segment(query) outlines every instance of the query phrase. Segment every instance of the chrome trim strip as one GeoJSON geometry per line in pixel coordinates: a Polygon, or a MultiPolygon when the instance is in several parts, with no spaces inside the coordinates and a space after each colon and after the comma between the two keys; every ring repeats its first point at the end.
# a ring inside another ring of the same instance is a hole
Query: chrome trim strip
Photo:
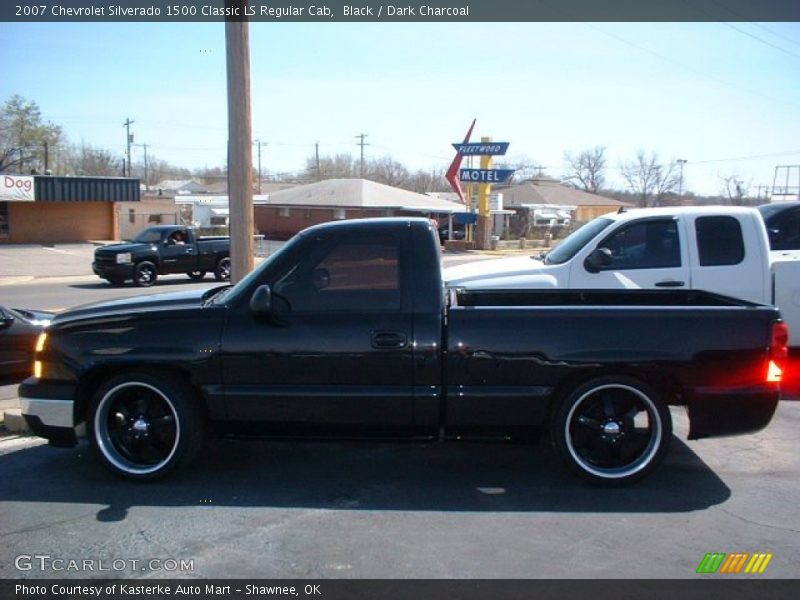
{"type": "Polygon", "coordinates": [[[20,397],[21,413],[24,415],[37,416],[44,425],[53,427],[74,428],[73,413],[74,400],[63,400],[32,398],[20,397]]]}

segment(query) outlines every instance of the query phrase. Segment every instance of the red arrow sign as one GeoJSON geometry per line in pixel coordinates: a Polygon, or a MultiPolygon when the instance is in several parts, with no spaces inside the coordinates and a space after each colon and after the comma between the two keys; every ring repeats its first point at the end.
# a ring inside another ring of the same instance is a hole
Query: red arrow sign
{"type": "MultiPolygon", "coordinates": [[[[465,198],[459,182],[459,172],[463,157],[462,153],[458,152],[454,158],[446,173],[445,178],[448,182],[453,190],[456,192],[462,203],[466,204],[465,198]]],[[[471,136],[476,120],[474,119],[466,135],[463,143],[467,144],[471,136]]]]}

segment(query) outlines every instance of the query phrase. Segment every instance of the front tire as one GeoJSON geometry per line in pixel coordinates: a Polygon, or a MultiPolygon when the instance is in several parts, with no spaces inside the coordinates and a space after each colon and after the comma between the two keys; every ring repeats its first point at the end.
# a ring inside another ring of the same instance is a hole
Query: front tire
{"type": "Polygon", "coordinates": [[[156,282],[158,275],[156,265],[148,261],[144,261],[137,264],[134,270],[134,275],[133,280],[135,285],[139,287],[150,287],[156,282]]]}
{"type": "Polygon", "coordinates": [[[581,385],[567,396],[554,413],[551,424],[551,439],[557,451],[572,470],[592,483],[608,486],[625,485],[641,479],[653,471],[663,459],[668,449],[672,431],[671,417],[667,406],[653,388],[633,378],[625,376],[608,376],[594,379],[581,385]]]}
{"type": "Polygon", "coordinates": [[[231,272],[231,262],[230,257],[224,257],[219,261],[215,270],[215,277],[217,281],[226,281],[230,280],[231,272]]]}
{"type": "Polygon", "coordinates": [[[160,478],[177,468],[186,465],[194,458],[202,443],[204,423],[191,387],[176,378],[145,373],[131,373],[113,377],[104,382],[94,395],[91,412],[87,419],[90,443],[102,463],[113,472],[128,479],[147,480],[160,478]]]}

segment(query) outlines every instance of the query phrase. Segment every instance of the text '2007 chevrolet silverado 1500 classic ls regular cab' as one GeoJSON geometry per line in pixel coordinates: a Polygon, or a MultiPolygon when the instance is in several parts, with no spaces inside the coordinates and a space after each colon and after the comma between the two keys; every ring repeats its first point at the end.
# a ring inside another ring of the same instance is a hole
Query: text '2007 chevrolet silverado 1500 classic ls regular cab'
{"type": "Polygon", "coordinates": [[[688,407],[691,438],[752,432],[766,426],[775,410],[787,332],[775,308],[696,291],[446,290],[441,280],[438,234],[425,219],[376,219],[325,224],[305,230],[234,287],[113,301],[73,309],[57,316],[38,345],[35,375],[20,386],[23,411],[33,431],[57,444],[76,444],[76,432],[85,423],[90,443],[106,466],[132,479],[156,478],[189,461],[201,444],[205,427],[235,434],[385,437],[416,439],[533,439],[546,432],[568,466],[593,482],[621,485],[651,473],[665,455],[671,435],[670,404],[688,407]]]}

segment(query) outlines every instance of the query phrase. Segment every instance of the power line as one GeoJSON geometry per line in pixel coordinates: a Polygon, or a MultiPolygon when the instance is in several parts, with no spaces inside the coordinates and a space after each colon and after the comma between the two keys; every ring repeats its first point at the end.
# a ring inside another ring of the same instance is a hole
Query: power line
{"type": "Polygon", "coordinates": [[[800,104],[781,98],[773,97],[751,89],[742,86],[719,77],[712,73],[702,71],[691,66],[663,55],[653,50],[630,41],[616,34],[605,30],[590,23],[584,23],[584,25],[602,33],[636,49],[650,54],[662,60],[692,72],[702,77],[712,79],[726,86],[735,88],[746,93],[779,103],[784,104],[798,108],[800,104]]]}
{"type": "Polygon", "coordinates": [[[796,53],[774,44],[732,24],[733,23],[724,22],[723,24],[736,31],[761,43],[770,47],[778,50],[796,58],[800,59],[800,54],[796,53]]]}

